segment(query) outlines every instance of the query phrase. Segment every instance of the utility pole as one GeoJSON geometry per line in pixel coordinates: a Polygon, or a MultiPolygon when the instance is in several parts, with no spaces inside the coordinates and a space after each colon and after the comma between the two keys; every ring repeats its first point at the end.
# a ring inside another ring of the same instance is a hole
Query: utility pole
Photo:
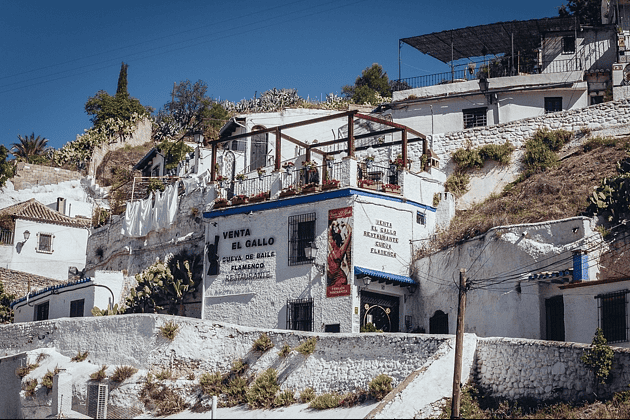
{"type": "Polygon", "coordinates": [[[466,269],[460,269],[459,300],[456,337],[455,356],[452,395],[451,419],[460,419],[461,384],[462,358],[463,352],[464,325],[466,302],[467,280],[466,275],[466,269]]]}

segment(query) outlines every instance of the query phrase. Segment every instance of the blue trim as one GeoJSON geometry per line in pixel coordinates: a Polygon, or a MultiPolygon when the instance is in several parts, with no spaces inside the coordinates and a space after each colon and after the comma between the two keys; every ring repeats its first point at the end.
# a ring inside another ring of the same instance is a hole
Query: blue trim
{"type": "Polygon", "coordinates": [[[378,281],[380,279],[384,279],[385,281],[389,281],[400,284],[418,284],[412,278],[405,276],[393,274],[361,267],[355,266],[354,271],[355,276],[360,275],[364,275],[369,276],[374,278],[378,281]]]}
{"type": "Polygon", "coordinates": [[[230,207],[203,213],[203,217],[209,219],[219,217],[248,213],[251,211],[258,211],[275,209],[289,206],[313,203],[316,202],[355,195],[377,198],[393,202],[409,204],[429,211],[436,212],[436,208],[402,198],[379,194],[353,188],[344,188],[336,190],[290,197],[273,200],[260,203],[248,204],[237,207],[230,207]]]}
{"type": "Polygon", "coordinates": [[[43,289],[33,292],[21,298],[15,300],[15,301],[11,302],[10,307],[12,308],[16,305],[26,300],[28,295],[31,299],[32,298],[50,291],[52,291],[79,284],[91,282],[91,278],[85,278],[79,280],[56,285],[47,287],[43,289]]]}

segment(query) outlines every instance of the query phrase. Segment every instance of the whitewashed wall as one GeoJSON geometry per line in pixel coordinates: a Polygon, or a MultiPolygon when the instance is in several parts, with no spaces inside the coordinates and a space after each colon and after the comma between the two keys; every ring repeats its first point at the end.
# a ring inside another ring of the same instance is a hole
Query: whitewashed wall
{"type": "Polygon", "coordinates": [[[15,270],[39,275],[58,280],[68,280],[68,267],[76,267],[81,271],[86,265],[86,251],[89,231],[85,228],[74,227],[16,219],[14,247],[24,240],[24,233],[27,229],[30,233],[30,237],[24,244],[20,252],[15,247],[9,268],[15,270]],[[38,233],[45,233],[54,235],[52,242],[53,253],[38,252],[38,233]]]}
{"type": "MultiPolygon", "coordinates": [[[[415,277],[420,283],[414,314],[424,321],[425,329],[429,332],[429,319],[438,309],[449,315],[449,333],[455,333],[458,299],[459,270],[465,268],[474,288],[467,293],[466,331],[485,337],[497,336],[539,339],[545,335],[544,298],[563,293],[555,286],[542,288],[537,282],[527,281],[528,274],[543,271],[565,270],[573,267],[572,250],[589,244],[599,239],[600,235],[592,230],[590,218],[578,217],[556,221],[494,228],[487,233],[414,262],[415,277]],[[506,280],[509,275],[509,281],[501,284],[492,284],[488,279],[495,281],[506,280]],[[518,280],[511,277],[521,274],[520,289],[518,280]]],[[[597,279],[598,268],[597,264],[590,264],[589,279],[597,279]]],[[[567,338],[579,336],[566,329],[567,338]]],[[[596,260],[599,253],[594,251],[588,258],[596,260]]],[[[571,316],[565,313],[565,321],[571,316]]]]}

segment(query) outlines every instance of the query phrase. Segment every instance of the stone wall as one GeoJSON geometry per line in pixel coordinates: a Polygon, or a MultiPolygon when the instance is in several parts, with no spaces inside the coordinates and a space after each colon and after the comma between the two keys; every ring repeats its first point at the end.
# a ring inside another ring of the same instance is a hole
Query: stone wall
{"type": "Polygon", "coordinates": [[[112,139],[106,144],[100,146],[94,150],[88,169],[88,175],[96,179],[96,171],[99,166],[108,152],[119,149],[128,145],[132,147],[142,145],[150,141],[151,141],[152,127],[151,120],[147,118],[138,122],[137,125],[136,130],[130,137],[123,140],[117,139],[112,139]]]}
{"type": "Polygon", "coordinates": [[[61,182],[76,180],[81,180],[81,174],[76,171],[72,171],[54,167],[29,164],[22,162],[17,162],[16,173],[14,177],[10,179],[13,184],[15,190],[19,190],[31,188],[40,185],[44,185],[57,184],[61,182]]]}
{"type": "Polygon", "coordinates": [[[592,396],[594,391],[601,397],[616,392],[627,391],[630,380],[630,349],[614,347],[615,352],[611,376],[612,383],[595,390],[593,376],[579,359],[590,346],[585,344],[506,338],[480,338],[477,343],[476,364],[476,382],[493,396],[512,399],[524,397],[531,397],[541,400],[561,399],[567,401],[579,401],[592,396]]]}
{"type": "Polygon", "coordinates": [[[40,289],[57,284],[64,283],[61,281],[52,279],[32,274],[0,267],[0,280],[3,284],[6,293],[15,295],[16,297],[21,297],[26,295],[28,291],[28,282],[31,281],[31,290],[40,289]]]}
{"type": "Polygon", "coordinates": [[[309,386],[320,392],[332,390],[347,391],[359,388],[367,389],[370,380],[382,373],[393,377],[395,386],[426,362],[443,343],[454,339],[449,336],[435,336],[411,334],[351,334],[315,333],[281,330],[265,330],[180,317],[159,315],[138,314],[88,318],[67,318],[45,321],[0,326],[0,355],[9,354],[46,347],[55,347],[62,355],[74,357],[78,350],[89,352],[91,363],[113,365],[128,364],[141,369],[162,369],[171,365],[185,375],[193,371],[197,377],[203,372],[228,371],[234,360],[241,358],[249,364],[253,372],[261,372],[270,367],[277,369],[282,387],[286,389],[301,390],[309,386]],[[307,356],[294,352],[282,359],[277,353],[285,343],[294,348],[300,343],[313,336],[318,338],[314,354],[307,356]],[[262,332],[267,333],[276,347],[263,354],[252,351],[252,345],[262,332]],[[172,342],[161,336],[159,327],[172,320],[179,326],[178,334],[172,342]]]}
{"type": "Polygon", "coordinates": [[[21,387],[21,378],[15,374],[16,370],[21,367],[26,365],[27,357],[24,353],[6,357],[0,358],[0,418],[5,419],[16,418],[16,414],[19,413],[20,405],[20,399],[19,395],[21,387]]]}

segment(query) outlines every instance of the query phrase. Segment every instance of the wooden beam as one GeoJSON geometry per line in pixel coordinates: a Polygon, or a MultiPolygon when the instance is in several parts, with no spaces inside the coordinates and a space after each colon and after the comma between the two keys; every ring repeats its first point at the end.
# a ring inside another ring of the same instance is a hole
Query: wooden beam
{"type": "Polygon", "coordinates": [[[279,171],[281,166],[281,131],[280,127],[276,127],[275,134],[276,138],[275,145],[276,149],[275,162],[275,171],[279,171]]]}
{"type": "MultiPolygon", "coordinates": [[[[364,138],[375,137],[379,135],[387,134],[400,131],[399,129],[395,128],[383,130],[353,136],[355,140],[364,138]]],[[[334,144],[345,143],[349,140],[346,136],[345,138],[318,143],[317,145],[310,145],[313,146],[322,147],[334,144]]]]}
{"type": "Polygon", "coordinates": [[[217,156],[217,152],[218,148],[216,142],[211,145],[212,160],[211,167],[211,181],[215,181],[216,179],[216,174],[217,156]]]}
{"type": "Polygon", "coordinates": [[[402,157],[404,165],[404,168],[407,168],[407,160],[408,152],[407,148],[408,144],[407,135],[407,130],[403,130],[402,133],[402,157]]]}
{"type": "Polygon", "coordinates": [[[405,130],[412,134],[422,138],[426,138],[426,136],[421,133],[406,126],[385,120],[370,116],[363,114],[357,113],[356,117],[389,126],[397,128],[400,130],[405,130]]]}
{"type": "Polygon", "coordinates": [[[354,157],[354,114],[350,114],[352,115],[348,115],[348,156],[354,157]]]}

